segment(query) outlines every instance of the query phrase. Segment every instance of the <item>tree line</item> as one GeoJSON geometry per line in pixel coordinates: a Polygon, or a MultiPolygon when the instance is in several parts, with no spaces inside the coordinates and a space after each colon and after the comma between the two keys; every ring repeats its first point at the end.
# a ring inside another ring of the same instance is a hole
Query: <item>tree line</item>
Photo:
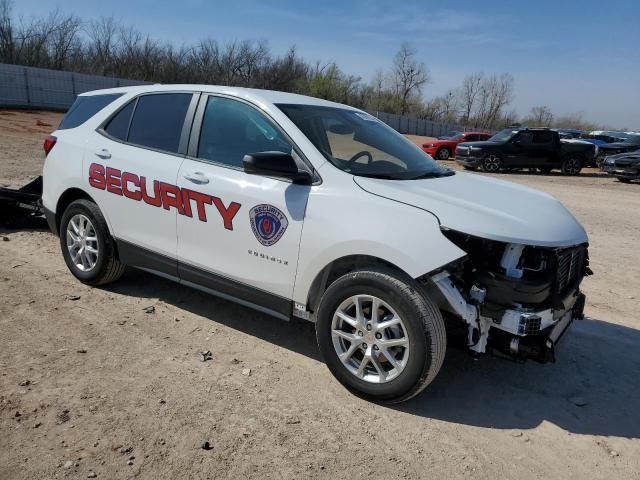
{"type": "MultiPolygon", "coordinates": [[[[303,94],[351,105],[362,109],[413,116],[429,120],[462,124],[474,128],[497,129],[519,121],[516,111],[507,109],[514,99],[514,80],[511,74],[487,75],[481,72],[468,75],[459,86],[443,95],[428,99],[424,95],[425,87],[431,82],[431,75],[425,64],[417,60],[415,49],[408,43],[403,43],[392,60],[391,70],[378,70],[370,82],[363,81],[361,77],[347,74],[334,63],[313,63],[305,60],[293,46],[282,55],[273,55],[265,41],[244,40],[221,43],[208,37],[192,45],[178,46],[157,40],[133,27],[120,24],[112,16],[86,22],[74,14],[63,14],[58,9],[42,17],[15,18],[12,11],[12,0],[0,0],[0,63],[15,64],[162,83],[201,83],[270,89],[303,94]]],[[[540,124],[555,124],[559,120],[545,107],[535,107],[545,111],[532,110],[530,118],[540,124]]],[[[579,115],[573,117],[571,127],[586,126],[579,115]]]]}

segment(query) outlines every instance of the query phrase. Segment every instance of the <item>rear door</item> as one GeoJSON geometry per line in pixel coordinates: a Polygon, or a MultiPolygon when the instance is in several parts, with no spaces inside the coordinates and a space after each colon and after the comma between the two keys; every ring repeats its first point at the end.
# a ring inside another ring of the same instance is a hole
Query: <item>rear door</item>
{"type": "Polygon", "coordinates": [[[135,98],[118,111],[91,135],[84,167],[90,186],[90,192],[109,219],[113,233],[119,242],[120,253],[125,262],[148,267],[152,265],[137,258],[129,258],[130,254],[149,256],[143,252],[152,252],[168,259],[169,273],[177,274],[176,253],[176,216],[182,209],[182,202],[176,182],[179,167],[184,157],[192,113],[195,108],[194,94],[190,92],[145,94],[135,98]]]}
{"type": "Polygon", "coordinates": [[[266,151],[279,151],[298,155],[291,141],[274,122],[254,106],[238,99],[213,95],[203,95],[196,115],[188,155],[179,171],[178,183],[189,200],[185,204],[185,214],[177,217],[179,273],[183,281],[195,283],[269,309],[284,316],[291,314],[291,300],[297,264],[299,245],[310,186],[298,185],[285,180],[248,174],[243,171],[242,160],[245,154],[266,151]]]}

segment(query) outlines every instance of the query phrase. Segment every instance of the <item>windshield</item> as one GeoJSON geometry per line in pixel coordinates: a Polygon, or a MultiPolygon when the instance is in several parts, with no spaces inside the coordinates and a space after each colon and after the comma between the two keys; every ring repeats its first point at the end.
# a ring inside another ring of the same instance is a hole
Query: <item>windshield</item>
{"type": "Polygon", "coordinates": [[[489,139],[489,141],[498,142],[506,142],[508,141],[514,136],[518,133],[518,130],[508,129],[504,129],[497,133],[489,139]]]}
{"type": "Polygon", "coordinates": [[[282,105],[276,105],[292,120],[329,162],[338,168],[353,175],[399,180],[437,177],[454,174],[453,172],[440,166],[420,149],[395,131],[374,117],[366,113],[337,107],[332,107],[301,105],[282,105]]]}

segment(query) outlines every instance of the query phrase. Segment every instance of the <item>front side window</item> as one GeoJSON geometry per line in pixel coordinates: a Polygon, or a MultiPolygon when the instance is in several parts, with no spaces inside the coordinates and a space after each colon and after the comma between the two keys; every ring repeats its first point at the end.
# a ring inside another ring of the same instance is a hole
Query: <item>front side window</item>
{"type": "Polygon", "coordinates": [[[121,96],[123,94],[107,94],[103,95],[78,96],[64,117],[57,130],[71,129],[79,126],[92,117],[101,110],[121,96]]]}
{"type": "Polygon", "coordinates": [[[139,97],[135,108],[128,135],[128,142],[138,145],[173,153],[178,153],[184,120],[193,95],[189,93],[164,93],[162,94],[150,94],[139,97]]]}
{"type": "Polygon", "coordinates": [[[401,180],[444,176],[452,174],[450,170],[442,168],[431,158],[397,132],[370,115],[362,112],[331,106],[295,105],[277,105],[307,137],[327,160],[340,169],[352,175],[401,180]]]}
{"type": "Polygon", "coordinates": [[[211,96],[208,99],[202,123],[197,155],[200,158],[235,167],[242,167],[245,154],[272,151],[287,153],[292,153],[292,145],[284,135],[273,123],[257,110],[246,103],[222,97],[211,96]]]}

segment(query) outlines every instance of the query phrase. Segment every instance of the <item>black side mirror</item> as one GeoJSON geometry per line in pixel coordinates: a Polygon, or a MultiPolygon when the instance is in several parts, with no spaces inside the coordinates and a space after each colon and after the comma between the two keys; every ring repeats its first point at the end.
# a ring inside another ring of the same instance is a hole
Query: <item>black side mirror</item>
{"type": "Polygon", "coordinates": [[[244,171],[249,174],[276,177],[289,179],[296,183],[310,185],[313,181],[313,176],[311,172],[300,169],[298,165],[291,154],[275,151],[268,151],[266,152],[258,152],[245,155],[243,161],[244,171]]]}

